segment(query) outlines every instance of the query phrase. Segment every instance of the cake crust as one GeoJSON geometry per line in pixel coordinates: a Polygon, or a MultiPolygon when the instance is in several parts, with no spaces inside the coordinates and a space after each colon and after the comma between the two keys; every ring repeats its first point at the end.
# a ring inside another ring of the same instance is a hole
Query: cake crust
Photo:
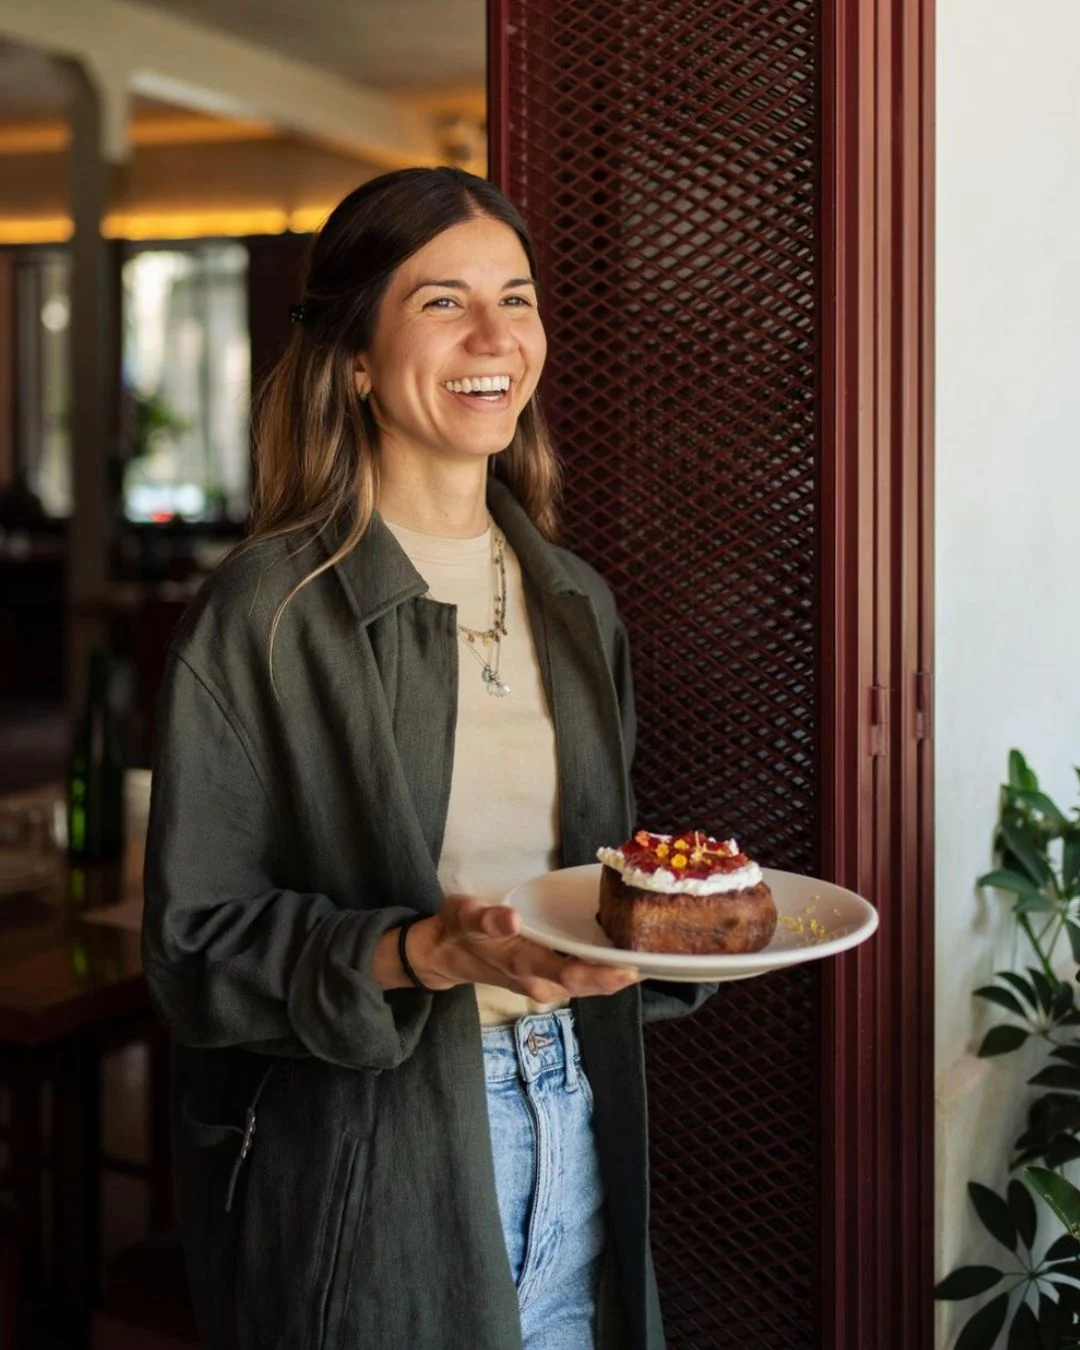
{"type": "Polygon", "coordinates": [[[740,954],[758,951],[770,942],[777,926],[777,910],[771,893],[764,881],[746,889],[703,895],[677,894],[641,889],[626,883],[619,871],[604,862],[600,882],[598,922],[611,941],[620,948],[661,953],[696,955],[740,954]]]}

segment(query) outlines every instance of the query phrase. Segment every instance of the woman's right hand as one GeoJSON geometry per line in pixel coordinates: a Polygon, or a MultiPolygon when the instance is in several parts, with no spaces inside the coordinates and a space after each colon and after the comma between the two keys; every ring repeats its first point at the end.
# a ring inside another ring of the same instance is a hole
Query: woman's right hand
{"type": "MultiPolygon", "coordinates": [[[[468,896],[448,896],[437,914],[412,925],[407,936],[407,957],[418,979],[431,990],[444,990],[463,983],[478,983],[500,986],[539,1002],[556,1002],[567,998],[614,994],[642,979],[634,967],[605,965],[558,953],[521,936],[521,915],[511,907],[486,904],[468,896]]],[[[390,930],[382,940],[393,939],[392,963],[400,971],[396,948],[397,930],[390,930]]],[[[383,987],[405,987],[410,983],[402,970],[400,979],[383,987]]]]}

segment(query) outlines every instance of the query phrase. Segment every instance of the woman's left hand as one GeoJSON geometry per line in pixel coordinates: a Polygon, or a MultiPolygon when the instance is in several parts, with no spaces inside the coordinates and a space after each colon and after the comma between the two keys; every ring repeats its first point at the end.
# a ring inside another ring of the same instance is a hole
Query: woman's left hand
{"type": "MultiPolygon", "coordinates": [[[[555,952],[520,935],[521,916],[513,907],[486,904],[470,896],[448,896],[438,914],[414,924],[408,932],[407,950],[409,962],[420,981],[427,987],[438,992],[463,983],[481,983],[505,988],[538,1002],[559,1002],[568,998],[610,995],[638,982],[642,978],[633,967],[602,964],[555,952]]],[[[410,983],[397,958],[397,930],[392,930],[381,940],[374,973],[384,988],[408,987],[410,983]]]]}

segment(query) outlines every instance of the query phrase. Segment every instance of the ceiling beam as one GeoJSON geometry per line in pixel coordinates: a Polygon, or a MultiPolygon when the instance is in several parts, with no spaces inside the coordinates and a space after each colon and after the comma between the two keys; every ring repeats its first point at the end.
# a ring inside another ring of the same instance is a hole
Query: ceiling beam
{"type": "Polygon", "coordinates": [[[129,148],[127,125],[130,95],[137,93],[207,113],[267,122],[343,150],[383,169],[441,162],[429,116],[413,105],[201,24],[121,0],[0,0],[0,36],[79,61],[92,73],[103,102],[102,151],[112,161],[126,158],[129,148]]]}

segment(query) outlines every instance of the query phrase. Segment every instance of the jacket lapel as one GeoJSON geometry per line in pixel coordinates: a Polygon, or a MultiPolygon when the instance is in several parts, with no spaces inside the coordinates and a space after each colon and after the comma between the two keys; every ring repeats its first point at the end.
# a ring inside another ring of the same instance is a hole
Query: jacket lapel
{"type": "MultiPolygon", "coordinates": [[[[618,703],[594,604],[506,487],[493,478],[489,485],[489,508],[521,563],[534,639],[555,728],[559,772],[561,852],[564,867],[594,861],[597,846],[622,840],[630,823],[618,703]]],[[[439,895],[436,875],[449,800],[457,706],[457,644],[454,608],[424,598],[426,584],[377,514],[362,541],[335,568],[355,617],[367,631],[388,704],[395,748],[406,790],[400,803],[386,802],[387,812],[406,806],[415,829],[422,835],[432,867],[420,893],[439,895]]],[[[323,536],[323,548],[331,552],[341,540],[340,530],[328,529],[323,536]]]]}
{"type": "Polygon", "coordinates": [[[489,485],[489,507],[521,562],[534,639],[555,728],[559,772],[561,853],[564,867],[594,862],[597,846],[622,842],[630,825],[627,770],[624,756],[618,700],[594,604],[560,558],[560,553],[543,539],[511,492],[495,478],[489,485]]]}
{"type": "Polygon", "coordinates": [[[597,846],[621,842],[626,833],[629,814],[617,698],[605,654],[595,609],[587,595],[539,593],[530,608],[536,642],[555,727],[559,773],[561,856],[563,867],[595,862],[597,846]]]}
{"type": "MultiPolygon", "coordinates": [[[[425,912],[436,912],[443,896],[437,873],[449,798],[457,704],[457,648],[453,609],[425,598],[427,585],[377,513],[360,543],[333,568],[361,631],[362,657],[383,696],[380,706],[367,709],[365,753],[369,766],[382,765],[380,811],[392,829],[395,846],[392,874],[408,869],[408,903],[425,912]]],[[[329,556],[342,541],[346,526],[337,523],[326,530],[320,539],[329,556]]],[[[378,699],[369,680],[358,678],[354,697],[378,699]]]]}

